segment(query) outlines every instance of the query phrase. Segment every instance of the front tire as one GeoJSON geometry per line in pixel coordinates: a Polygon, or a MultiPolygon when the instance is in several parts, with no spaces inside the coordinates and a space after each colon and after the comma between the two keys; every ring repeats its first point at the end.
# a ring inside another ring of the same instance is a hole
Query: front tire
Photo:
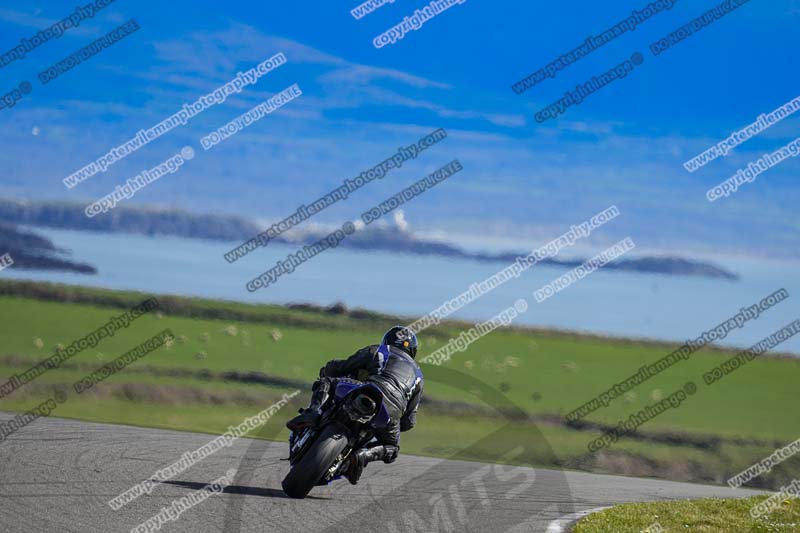
{"type": "Polygon", "coordinates": [[[322,432],[317,439],[298,462],[292,467],[282,482],[282,488],[286,495],[292,498],[305,498],[313,487],[317,484],[336,459],[339,454],[344,450],[348,443],[347,438],[335,423],[324,428],[322,432]]]}

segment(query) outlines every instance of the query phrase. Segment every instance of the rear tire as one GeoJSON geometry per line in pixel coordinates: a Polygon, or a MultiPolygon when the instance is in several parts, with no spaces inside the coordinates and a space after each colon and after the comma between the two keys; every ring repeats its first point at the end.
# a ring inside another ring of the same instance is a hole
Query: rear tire
{"type": "Polygon", "coordinates": [[[308,449],[299,462],[294,465],[282,482],[282,488],[286,495],[292,498],[305,498],[311,490],[321,479],[347,445],[348,440],[336,423],[324,428],[322,432],[312,446],[308,449]]]}

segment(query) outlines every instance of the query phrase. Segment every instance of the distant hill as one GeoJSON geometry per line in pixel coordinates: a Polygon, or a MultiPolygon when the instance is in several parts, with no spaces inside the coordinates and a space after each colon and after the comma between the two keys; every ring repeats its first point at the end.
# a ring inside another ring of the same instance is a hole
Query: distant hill
{"type": "Polygon", "coordinates": [[[253,223],[240,217],[194,214],[174,209],[143,208],[119,206],[110,211],[91,218],[86,217],[83,204],[63,202],[31,202],[0,199],[0,222],[56,228],[106,232],[120,232],[150,235],[171,235],[183,237],[229,241],[245,240],[261,230],[253,223]]]}
{"type": "MultiPolygon", "coordinates": [[[[377,250],[422,255],[431,255],[497,263],[512,263],[519,257],[528,255],[530,251],[505,252],[494,254],[479,252],[469,252],[448,243],[418,239],[406,230],[395,226],[371,228],[368,232],[360,232],[348,237],[340,246],[366,250],[377,250]]],[[[617,260],[604,266],[603,270],[619,270],[689,276],[701,276],[727,279],[733,281],[738,279],[738,275],[734,274],[712,264],[678,257],[646,257],[617,260]]],[[[586,259],[569,259],[547,258],[536,264],[572,268],[581,265],[586,259]]],[[[323,235],[309,233],[301,239],[305,245],[318,239],[323,235]]]]}
{"type": "MultiPolygon", "coordinates": [[[[0,199],[0,222],[56,228],[106,232],[119,232],[152,235],[166,235],[240,243],[248,240],[263,230],[256,223],[241,217],[191,213],[181,210],[120,206],[111,211],[92,218],[86,218],[83,204],[56,202],[28,202],[0,199]]],[[[468,251],[449,243],[419,238],[402,225],[378,224],[349,236],[340,247],[369,251],[379,250],[396,253],[437,256],[496,263],[510,263],[531,251],[512,251],[494,254],[468,251]]],[[[738,280],[737,275],[710,263],[675,256],[669,257],[642,257],[617,260],[603,267],[606,270],[617,270],[674,275],[711,277],[732,280],[738,280]]],[[[301,229],[281,236],[271,241],[289,244],[308,244],[327,234],[328,230],[309,230],[301,229]]],[[[585,259],[567,259],[549,258],[538,264],[570,268],[580,265],[585,259]]]]}
{"type": "Polygon", "coordinates": [[[87,264],[74,262],[61,257],[65,252],[57,248],[49,239],[33,233],[20,231],[13,225],[0,223],[0,255],[9,253],[14,263],[8,268],[47,270],[60,270],[88,274],[96,274],[96,268],[87,264]]]}

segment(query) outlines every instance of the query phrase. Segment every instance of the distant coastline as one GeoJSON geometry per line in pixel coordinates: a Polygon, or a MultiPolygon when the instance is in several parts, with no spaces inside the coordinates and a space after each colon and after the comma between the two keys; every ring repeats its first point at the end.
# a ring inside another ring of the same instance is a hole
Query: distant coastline
{"type": "Polygon", "coordinates": [[[48,239],[34,233],[21,231],[13,225],[0,223],[0,255],[8,254],[13,261],[9,268],[20,269],[45,270],[56,270],[73,272],[85,274],[94,274],[98,271],[94,267],[87,264],[75,262],[59,256],[64,255],[65,251],[59,249],[48,239]]]}
{"type": "MultiPolygon", "coordinates": [[[[355,234],[340,245],[350,248],[368,250],[377,250],[420,255],[429,255],[496,263],[513,263],[517,258],[528,255],[530,251],[511,251],[492,254],[481,252],[470,252],[451,244],[434,241],[428,241],[416,238],[411,234],[395,228],[376,228],[371,231],[355,234]]],[[[602,269],[685,276],[699,276],[725,279],[732,281],[738,280],[739,276],[710,263],[672,256],[652,256],[618,260],[605,265],[602,269]]],[[[571,269],[580,265],[589,258],[545,258],[537,264],[571,269]]],[[[311,243],[322,235],[309,235],[302,239],[302,243],[311,243]]]]}
{"type": "MultiPolygon", "coordinates": [[[[255,222],[241,217],[190,213],[182,210],[119,206],[113,211],[90,219],[85,216],[82,204],[62,202],[32,202],[0,199],[0,223],[21,224],[30,226],[87,231],[172,236],[230,242],[238,244],[252,238],[263,230],[255,222]]],[[[383,226],[356,233],[341,243],[341,247],[372,252],[376,250],[394,253],[462,259],[483,262],[510,263],[530,252],[512,251],[497,253],[471,252],[449,243],[422,239],[405,229],[393,226],[383,226]]],[[[674,256],[652,256],[617,260],[604,266],[604,270],[614,270],[682,276],[700,276],[736,281],[740,276],[711,263],[674,256]]],[[[26,248],[17,248],[17,254],[28,268],[61,268],[89,273],[93,267],[49,256],[31,255],[26,248]]],[[[322,230],[298,232],[277,237],[271,241],[293,245],[313,243],[326,233],[322,230]]],[[[572,258],[568,259],[546,258],[538,264],[567,268],[572,268],[581,264],[585,259],[572,258]]]]}

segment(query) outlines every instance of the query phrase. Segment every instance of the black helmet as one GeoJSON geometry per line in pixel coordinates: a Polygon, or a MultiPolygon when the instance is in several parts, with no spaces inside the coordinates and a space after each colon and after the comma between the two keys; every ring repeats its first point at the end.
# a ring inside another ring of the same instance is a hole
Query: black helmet
{"type": "Polygon", "coordinates": [[[381,342],[383,345],[394,346],[402,350],[413,358],[416,356],[418,344],[417,338],[414,332],[410,329],[406,327],[397,325],[393,327],[385,333],[381,342]]]}

